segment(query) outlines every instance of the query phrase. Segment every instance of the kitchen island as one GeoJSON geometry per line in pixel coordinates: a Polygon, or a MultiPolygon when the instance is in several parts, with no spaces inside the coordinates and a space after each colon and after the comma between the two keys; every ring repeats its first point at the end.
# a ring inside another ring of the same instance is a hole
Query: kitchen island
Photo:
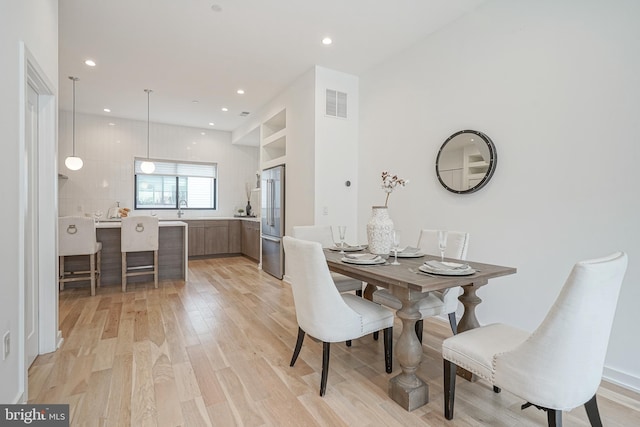
{"type": "MultiPolygon", "coordinates": [[[[159,250],[158,256],[159,280],[188,280],[188,228],[187,223],[180,221],[161,221],[159,223],[159,250]]],[[[101,267],[101,285],[121,285],[121,221],[116,221],[103,221],[96,224],[97,241],[102,242],[101,267]]],[[[128,266],[148,265],[153,263],[153,252],[148,252],[128,253],[128,266]]],[[[87,256],[82,257],[66,257],[65,264],[72,270],[82,270],[82,266],[88,266],[87,256]]],[[[137,283],[153,281],[153,276],[135,276],[128,279],[128,283],[137,283]]]]}

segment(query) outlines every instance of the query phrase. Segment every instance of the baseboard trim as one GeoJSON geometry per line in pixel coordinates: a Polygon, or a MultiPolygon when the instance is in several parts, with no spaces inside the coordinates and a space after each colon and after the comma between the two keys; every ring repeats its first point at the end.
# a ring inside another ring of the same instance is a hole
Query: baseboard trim
{"type": "Polygon", "coordinates": [[[627,373],[610,368],[605,366],[603,372],[603,379],[606,381],[637,393],[640,393],[640,378],[634,376],[627,373]]]}

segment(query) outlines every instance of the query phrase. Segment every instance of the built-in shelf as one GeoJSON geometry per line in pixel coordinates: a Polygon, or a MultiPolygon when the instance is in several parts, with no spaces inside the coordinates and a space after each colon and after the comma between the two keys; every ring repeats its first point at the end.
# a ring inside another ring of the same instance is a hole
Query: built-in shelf
{"type": "Polygon", "coordinates": [[[262,124],[261,159],[263,169],[275,165],[284,164],[287,152],[286,125],[286,109],[284,109],[273,116],[262,124]]]}

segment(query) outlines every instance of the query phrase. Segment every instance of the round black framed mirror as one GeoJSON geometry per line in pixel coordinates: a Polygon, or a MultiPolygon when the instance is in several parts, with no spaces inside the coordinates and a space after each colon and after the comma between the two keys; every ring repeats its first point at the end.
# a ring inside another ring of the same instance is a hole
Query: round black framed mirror
{"type": "Polygon", "coordinates": [[[491,139],[484,133],[473,130],[462,130],[451,135],[442,145],[438,153],[436,161],[436,172],[438,179],[446,190],[459,194],[473,193],[484,187],[491,178],[495,170],[497,162],[497,152],[491,139]]]}

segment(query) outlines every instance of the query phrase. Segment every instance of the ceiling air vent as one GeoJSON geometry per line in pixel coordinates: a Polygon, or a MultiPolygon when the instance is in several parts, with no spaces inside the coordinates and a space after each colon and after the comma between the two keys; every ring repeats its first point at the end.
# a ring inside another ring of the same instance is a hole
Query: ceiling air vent
{"type": "Polygon", "coordinates": [[[245,117],[249,115],[250,113],[251,112],[244,111],[239,114],[241,117],[245,117]]]}
{"type": "Polygon", "coordinates": [[[347,118],[347,94],[343,92],[335,91],[337,90],[326,89],[326,108],[325,112],[327,116],[343,118],[347,118]]]}

